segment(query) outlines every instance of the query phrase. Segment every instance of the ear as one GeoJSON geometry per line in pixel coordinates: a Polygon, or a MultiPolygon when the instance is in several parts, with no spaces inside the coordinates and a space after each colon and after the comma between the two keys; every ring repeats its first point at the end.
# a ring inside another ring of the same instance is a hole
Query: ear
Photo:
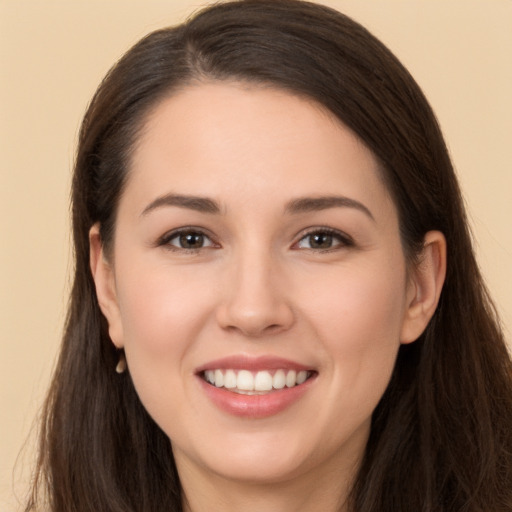
{"type": "Polygon", "coordinates": [[[100,235],[100,226],[97,222],[89,231],[90,257],[90,267],[95,284],[98,301],[101,311],[106,318],[109,326],[109,334],[111,339],[115,346],[119,349],[123,347],[123,337],[121,317],[116,294],[115,279],[113,267],[106,257],[100,235]]]}
{"type": "Polygon", "coordinates": [[[405,315],[401,333],[400,342],[406,344],[415,341],[424,331],[437,308],[446,273],[446,241],[444,235],[438,231],[430,231],[425,235],[423,248],[416,265],[411,269],[407,286],[407,299],[405,315]]]}

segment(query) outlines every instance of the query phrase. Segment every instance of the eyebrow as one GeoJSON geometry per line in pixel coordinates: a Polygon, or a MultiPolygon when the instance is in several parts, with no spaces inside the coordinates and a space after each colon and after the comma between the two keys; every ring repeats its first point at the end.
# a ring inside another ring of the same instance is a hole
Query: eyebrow
{"type": "MultiPolygon", "coordinates": [[[[285,205],[285,213],[293,214],[297,214],[323,210],[338,207],[343,207],[354,208],[366,214],[370,219],[375,220],[371,212],[365,205],[358,201],[344,196],[323,196],[319,197],[305,197],[292,200],[285,205]]],[[[156,209],[163,207],[177,207],[189,209],[203,213],[212,214],[221,214],[221,209],[219,203],[209,198],[198,196],[186,195],[169,193],[158,197],[145,207],[140,216],[144,216],[156,209]]]]}
{"type": "Polygon", "coordinates": [[[357,209],[367,215],[371,220],[376,221],[370,210],[365,205],[358,201],[344,196],[322,196],[320,197],[307,197],[294,199],[288,203],[285,208],[285,212],[293,214],[312,212],[338,207],[345,207],[357,209]]]}
{"type": "Polygon", "coordinates": [[[219,214],[221,211],[219,204],[215,201],[208,198],[197,196],[176,194],[170,193],[158,197],[142,210],[141,216],[144,216],[156,209],[163,207],[179,207],[194,210],[202,213],[215,214],[219,214]]]}

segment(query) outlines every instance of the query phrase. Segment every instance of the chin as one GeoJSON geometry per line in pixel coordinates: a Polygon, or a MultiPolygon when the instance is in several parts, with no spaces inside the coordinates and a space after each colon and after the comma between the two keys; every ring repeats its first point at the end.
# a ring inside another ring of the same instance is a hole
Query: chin
{"type": "Polygon", "coordinates": [[[229,457],[222,461],[218,461],[211,469],[216,474],[224,479],[240,483],[255,485],[268,485],[284,483],[295,479],[309,470],[305,461],[298,457],[285,457],[287,456],[269,458],[253,452],[242,457],[229,457]]]}

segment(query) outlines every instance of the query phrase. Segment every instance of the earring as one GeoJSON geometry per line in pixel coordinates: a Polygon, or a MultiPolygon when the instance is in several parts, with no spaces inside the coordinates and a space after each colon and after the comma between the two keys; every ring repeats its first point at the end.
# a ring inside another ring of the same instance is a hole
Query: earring
{"type": "Polygon", "coordinates": [[[124,353],[123,351],[120,355],[120,357],[116,367],[115,370],[118,374],[121,374],[125,372],[127,368],[127,363],[124,353]]]}

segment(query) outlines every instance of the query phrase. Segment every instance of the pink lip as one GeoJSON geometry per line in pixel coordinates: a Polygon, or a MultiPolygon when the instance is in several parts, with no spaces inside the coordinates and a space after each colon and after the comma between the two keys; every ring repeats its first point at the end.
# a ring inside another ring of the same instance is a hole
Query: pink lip
{"type": "Polygon", "coordinates": [[[233,356],[209,362],[197,369],[196,375],[202,390],[209,399],[221,410],[231,415],[247,418],[257,419],[270,417],[283,411],[295,403],[313,386],[318,374],[310,367],[285,359],[267,356],[261,357],[239,356],[233,356]],[[301,371],[306,370],[313,371],[313,375],[302,384],[293,387],[276,390],[263,395],[247,395],[235,393],[224,388],[218,388],[205,381],[202,375],[204,371],[215,369],[242,369],[251,371],[280,369],[301,371]]]}
{"type": "Polygon", "coordinates": [[[275,370],[280,369],[301,371],[302,370],[312,370],[312,368],[287,359],[271,356],[262,356],[256,357],[245,355],[237,355],[223,358],[209,362],[197,368],[196,373],[198,374],[207,370],[224,369],[242,369],[250,371],[267,370],[275,370]]]}

